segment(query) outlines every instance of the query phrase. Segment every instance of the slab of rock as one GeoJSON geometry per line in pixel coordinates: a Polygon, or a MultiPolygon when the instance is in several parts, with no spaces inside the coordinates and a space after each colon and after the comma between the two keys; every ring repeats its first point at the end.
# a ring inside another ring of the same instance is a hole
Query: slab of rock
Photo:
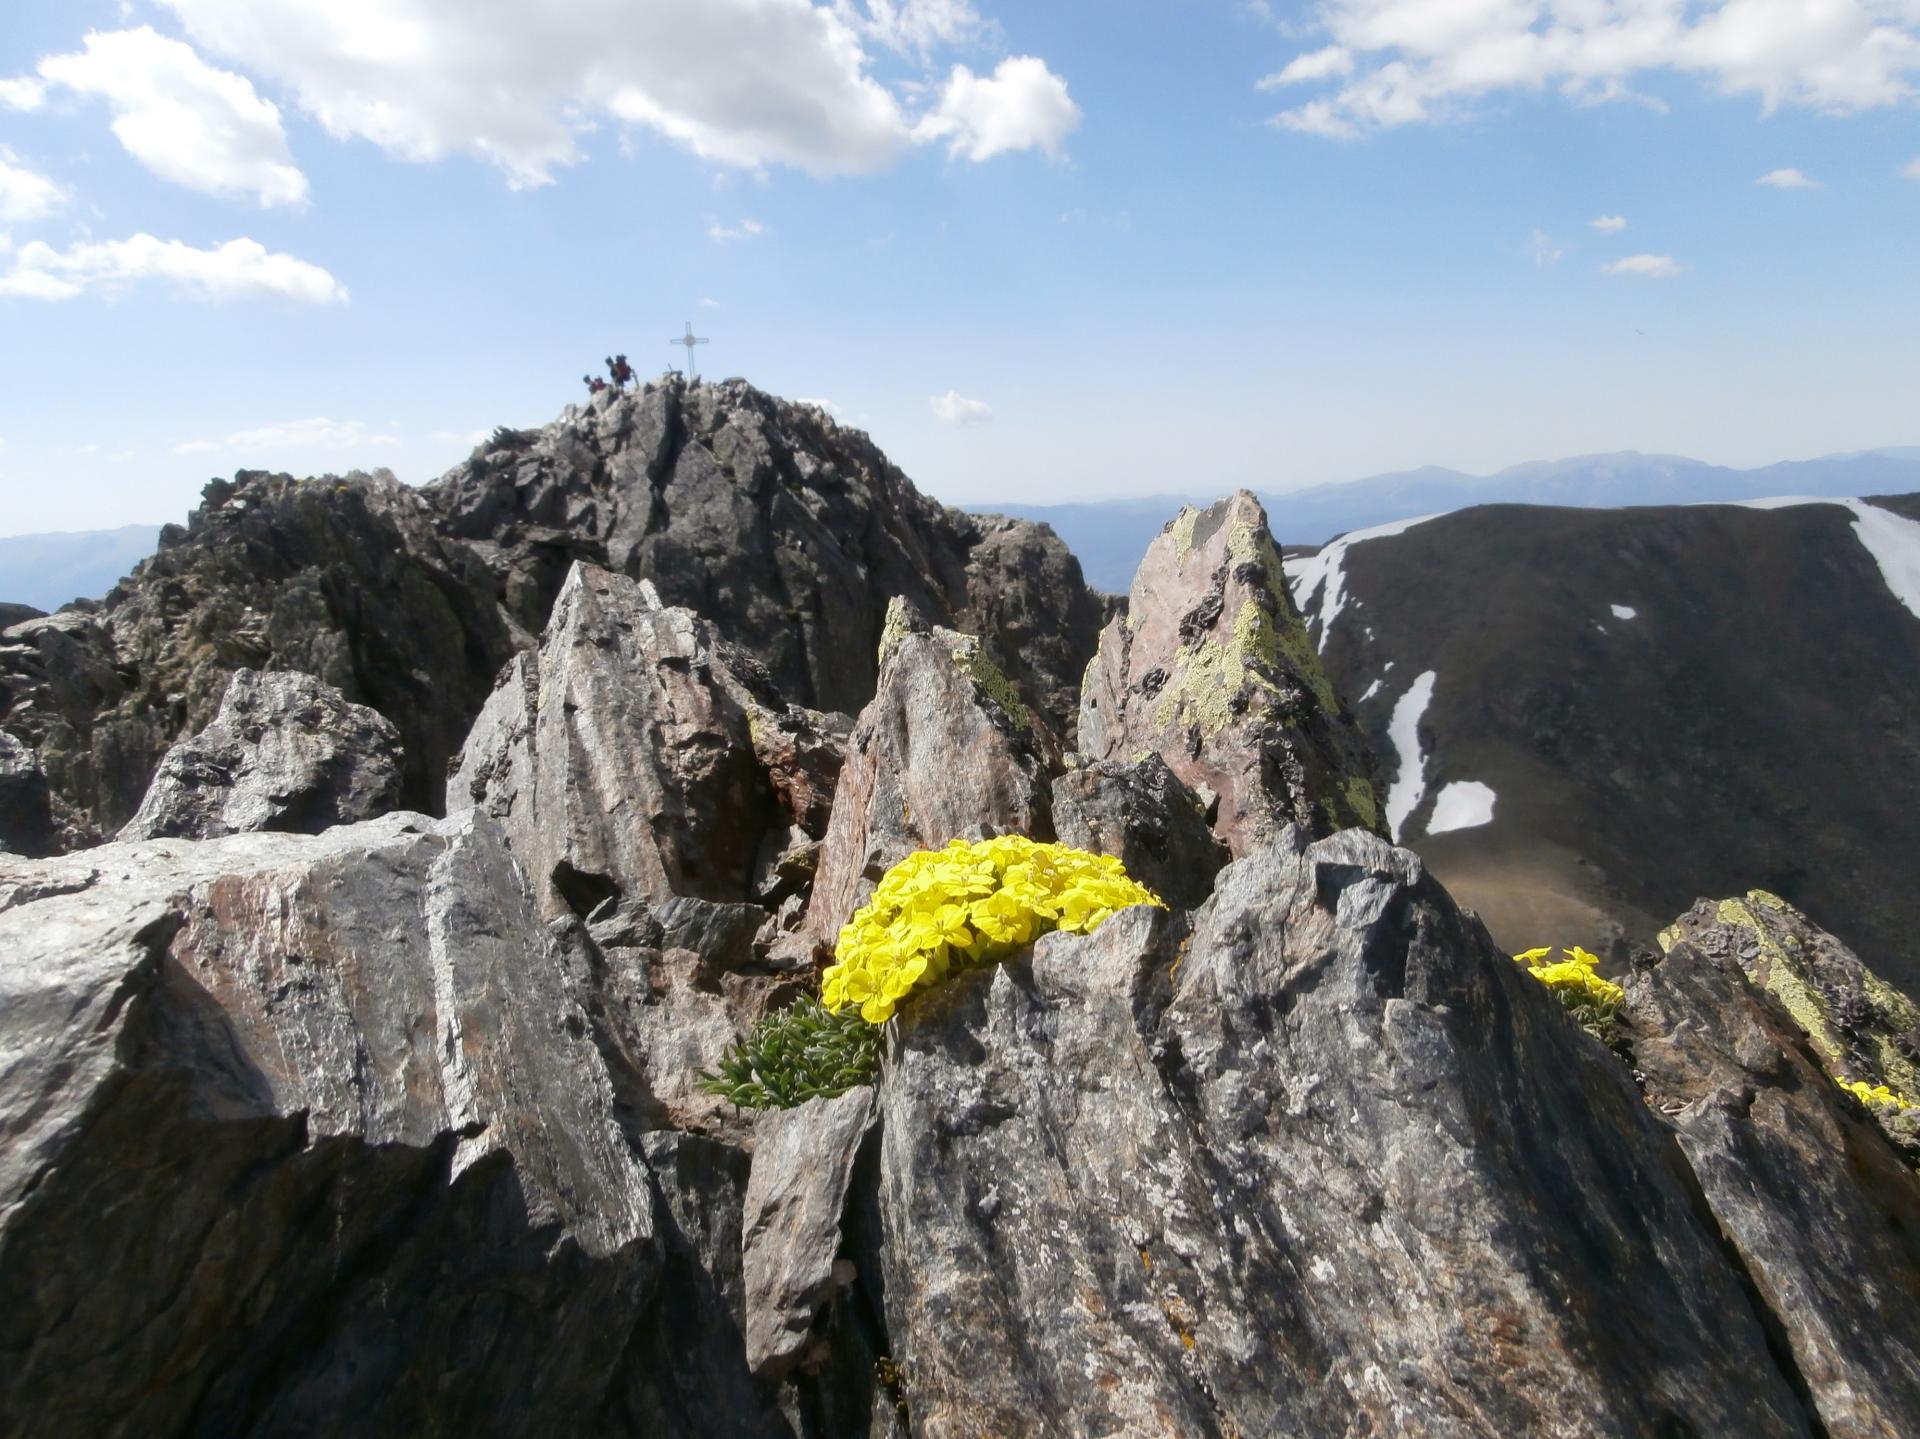
{"type": "Polygon", "coordinates": [[[335,825],[375,818],[397,807],[401,786],[401,743],[396,727],[373,709],[349,703],[332,687],[308,674],[236,670],[212,722],[198,734],[173,746],[162,760],[138,812],[119,833],[119,839],[208,838],[253,831],[317,832],[335,825]]]}
{"type": "Polygon", "coordinates": [[[448,779],[453,802],[480,805],[499,819],[515,852],[540,882],[547,913],[588,915],[610,899],[633,895],[660,902],[677,895],[720,901],[745,900],[761,841],[776,819],[772,789],[754,750],[748,710],[752,698],[729,670],[710,627],[691,611],[662,606],[649,586],[583,563],[566,580],[537,653],[523,653],[504,671],[448,779]]]}
{"type": "Polygon", "coordinates": [[[854,720],[848,715],[807,710],[795,704],[778,711],[752,705],[749,710],[752,745],[787,816],[806,836],[816,840],[823,836],[832,810],[833,796],[846,755],[854,720]]]}
{"type": "MultiPolygon", "coordinates": [[[[1739,898],[1700,901],[1658,937],[1664,949],[1684,939],[1715,960],[1733,959],[1754,985],[1774,996],[1804,1031],[1825,1070],[1834,1078],[1888,1087],[1911,1101],[1920,1102],[1920,1005],[1882,979],[1849,948],[1776,895],[1756,889],[1739,898]]],[[[1911,1161],[1920,1165],[1920,1109],[1880,1108],[1874,1109],[1875,1119],[1911,1161]]]]}
{"type": "Polygon", "coordinates": [[[873,1090],[861,1085],[833,1099],[816,1099],[792,1109],[764,1111],[756,1121],[754,1156],[745,1198],[743,1236],[747,1363],[759,1377],[778,1380],[802,1362],[816,1343],[815,1322],[837,1292],[844,1291],[854,1278],[854,1264],[841,1259],[842,1223],[859,1149],[873,1122],[873,1090]]]}
{"type": "Polygon", "coordinates": [[[1078,746],[1091,760],[1130,763],[1156,753],[1185,784],[1217,806],[1213,827],[1237,858],[1294,823],[1320,834],[1351,826],[1380,829],[1370,756],[1364,738],[1326,678],[1284,581],[1280,558],[1258,499],[1243,490],[1203,510],[1185,509],[1151,545],[1135,578],[1126,615],[1107,624],[1082,688],[1078,746]]]}
{"type": "Polygon", "coordinates": [[[33,751],[8,734],[0,731],[0,850],[28,856],[44,855],[55,847],[55,835],[48,787],[33,751]]]}
{"type": "Polygon", "coordinates": [[[1212,891],[1215,877],[1230,855],[1209,827],[1203,805],[1155,753],[1130,766],[1109,760],[1071,767],[1052,783],[1052,814],[1059,841],[1077,848],[1120,858],[1130,876],[1177,908],[1196,909],[1212,891]]]}
{"type": "Polygon", "coordinates": [[[1701,938],[1717,934],[1731,941],[1712,954],[1692,938],[1675,937],[1663,960],[1634,969],[1620,1019],[1651,1108],[1672,1127],[1726,1236],[1737,1250],[1791,1352],[1827,1434],[1835,1439],[1892,1439],[1920,1432],[1920,1178],[1863,1109],[1833,1083],[1806,1033],[1775,997],[1754,986],[1741,970],[1738,920],[1706,928],[1697,910],[1690,929],[1701,938]]]}
{"type": "Polygon", "coordinates": [[[1401,1435],[1809,1435],[1809,1416],[1772,1350],[1743,1275],[1720,1245],[1679,1154],[1618,1063],[1453,906],[1412,855],[1356,830],[1310,845],[1294,831],[1225,869],[1186,946],[1177,914],[1124,910],[1089,937],[1046,936],[1031,961],[964,975],[910,1005],[889,1047],[879,1089],[888,1325],[917,1435],[1401,1435]]]}
{"type": "Polygon", "coordinates": [[[1024,701],[974,637],[920,623],[902,601],[889,611],[877,693],[856,721],[823,846],[802,937],[822,954],[889,868],[916,850],[940,848],[952,839],[1021,834],[1044,840],[1052,835],[1043,739],[1024,701]]]}

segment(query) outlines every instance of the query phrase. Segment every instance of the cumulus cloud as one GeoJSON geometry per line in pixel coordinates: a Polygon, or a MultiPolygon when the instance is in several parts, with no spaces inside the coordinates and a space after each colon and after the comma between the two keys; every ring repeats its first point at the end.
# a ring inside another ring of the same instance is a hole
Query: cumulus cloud
{"type": "Polygon", "coordinates": [[[1555,91],[1582,103],[1629,98],[1637,81],[1664,73],[1698,76],[1723,94],[1755,96],[1768,111],[1788,104],[1837,113],[1901,104],[1913,98],[1920,75],[1920,7],[1911,0],[1446,0],[1318,0],[1312,16],[1332,44],[1302,54],[1259,86],[1264,89],[1317,81],[1339,81],[1336,89],[1276,114],[1272,122],[1283,128],[1332,137],[1350,137],[1401,125],[1442,122],[1470,111],[1474,101],[1499,94],[1555,91]]]}
{"type": "Polygon", "coordinates": [[[1543,230],[1536,228],[1531,233],[1529,252],[1536,267],[1546,267],[1557,263],[1564,255],[1563,249],[1557,246],[1543,230]]]}
{"type": "Polygon", "coordinates": [[[722,243],[758,237],[765,232],[765,226],[754,218],[742,219],[736,226],[727,226],[716,220],[710,220],[707,231],[709,239],[716,243],[722,243]]]}
{"type": "Polygon", "coordinates": [[[818,175],[871,172],[891,163],[913,144],[944,140],[969,159],[1057,144],[1067,89],[1038,61],[1006,62],[990,81],[948,82],[930,115],[913,115],[901,95],[872,75],[873,46],[915,50],[963,41],[980,30],[971,6],[955,0],[901,0],[857,6],[849,0],[571,0],[560,6],[473,4],[468,0],[162,0],[202,48],[281,86],[334,137],[367,140],[402,160],[427,161],[462,152],[495,164],[517,186],[540,185],[580,158],[579,136],[606,116],[653,131],[713,164],[754,170],[783,165],[818,175]]]}
{"type": "Polygon", "coordinates": [[[847,417],[843,407],[830,399],[822,398],[800,398],[795,400],[795,404],[817,409],[837,422],[844,422],[847,417]]]}
{"type": "Polygon", "coordinates": [[[929,398],[932,411],[940,423],[952,426],[967,426],[989,421],[993,414],[991,407],[983,401],[963,396],[951,389],[944,394],[929,398]]]}
{"type": "Polygon", "coordinates": [[[1604,272],[1612,275],[1645,278],[1672,278],[1681,273],[1681,267],[1673,257],[1653,254],[1636,254],[1614,261],[1602,266],[1604,272]]]}
{"type": "Polygon", "coordinates": [[[47,83],[103,99],[114,111],[113,132],[124,148],[145,167],[167,181],[210,194],[254,197],[262,206],[303,206],[308,200],[308,181],[292,161],[277,107],[260,96],[244,76],[210,66],[187,44],[144,28],[86,35],[82,52],[44,57],[36,68],[47,83]]]}
{"type": "Polygon", "coordinates": [[[1080,109],[1070,96],[1065,82],[1035,56],[1015,56],[1002,61],[990,77],[975,75],[966,65],[954,66],[936,108],[916,125],[913,135],[920,140],[946,140],[950,155],[980,162],[1004,153],[1036,149],[1054,157],[1083,118],[1080,109]]]}
{"type": "Polygon", "coordinates": [[[1909,162],[1901,171],[1902,177],[1913,180],[1920,180],[1920,157],[1916,157],[1913,161],[1909,162]]]}
{"type": "Polygon", "coordinates": [[[31,223],[46,218],[62,208],[70,197],[68,191],[49,178],[25,167],[14,152],[4,145],[0,145],[0,223],[31,223]]]}
{"type": "Polygon", "coordinates": [[[1779,168],[1766,173],[1756,179],[1754,183],[1758,185],[1784,189],[1814,189],[1823,188],[1821,183],[1795,168],[1779,168]]]}
{"type": "Polygon", "coordinates": [[[346,303],[348,290],[324,269],[283,253],[271,253],[253,239],[241,238],[207,250],[142,233],[125,240],[77,243],[63,251],[39,241],[26,244],[13,256],[11,268],[0,274],[0,296],[66,301],[88,292],[115,294],[145,280],[165,281],[183,298],[206,301],[277,298],[305,304],[346,303]]]}
{"type": "Polygon", "coordinates": [[[323,416],[263,426],[235,432],[221,439],[195,439],[173,445],[174,452],[181,455],[230,451],[263,458],[286,451],[345,451],[395,445],[398,437],[370,429],[362,421],[335,421],[323,416]]]}
{"type": "Polygon", "coordinates": [[[1625,217],[1617,215],[1598,216],[1589,222],[1593,229],[1606,233],[1617,233],[1623,231],[1629,226],[1625,217]]]}

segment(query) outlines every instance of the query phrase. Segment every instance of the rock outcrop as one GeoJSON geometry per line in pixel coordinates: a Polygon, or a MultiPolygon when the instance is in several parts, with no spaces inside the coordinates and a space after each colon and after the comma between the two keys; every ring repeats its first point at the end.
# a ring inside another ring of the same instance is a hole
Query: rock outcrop
{"type": "Polygon", "coordinates": [[[137,813],[120,832],[118,839],[211,838],[252,831],[318,832],[334,825],[375,818],[399,805],[402,759],[399,733],[385,717],[364,706],[349,704],[337,690],[308,674],[243,670],[235,671],[211,723],[196,735],[173,746],[162,760],[137,813]]]}
{"type": "Polygon", "coordinates": [[[516,853],[541,883],[547,912],[588,914],[610,899],[633,896],[656,901],[682,896],[725,902],[745,900],[755,858],[775,815],[772,788],[753,748],[749,710],[754,700],[721,655],[713,628],[689,610],[662,606],[650,585],[579,563],[567,576],[539,651],[520,654],[503,673],[449,776],[450,803],[480,805],[500,820],[516,853]]]}
{"type": "Polygon", "coordinates": [[[34,751],[0,730],[0,851],[31,856],[47,854],[54,846],[55,838],[48,787],[34,751]]]}
{"type": "Polygon", "coordinates": [[[1367,746],[1324,674],[1289,595],[1264,511],[1252,494],[1243,491],[1204,510],[1184,509],[1149,549],[1134,581],[1127,614],[1108,623],[1083,688],[1078,746],[1092,760],[1129,762],[1157,753],[1180,780],[1217,806],[1213,826],[1237,858],[1296,822],[1319,835],[1352,825],[1380,828],[1367,746]]]}
{"type": "Polygon", "coordinates": [[[381,473],[305,481],[254,473],[211,483],[187,527],[167,526],[159,550],[90,613],[72,610],[12,627],[0,645],[0,725],[38,750],[68,846],[93,842],[120,829],[136,812],[161,759],[175,741],[210,725],[235,670],[302,671],[387,717],[399,731],[404,749],[403,801],[416,809],[440,808],[446,761],[457,749],[501,665],[526,638],[514,634],[499,612],[489,574],[466,546],[442,538],[437,518],[419,492],[381,473]]]}
{"type": "Polygon", "coordinates": [[[1920,1413],[1920,1178],[1856,1100],[1833,1083],[1814,1041],[1776,996],[1750,982],[1745,967],[1759,962],[1749,902],[1735,902],[1727,920],[1705,905],[1680,921],[1663,959],[1638,966],[1629,979],[1623,1031],[1650,1107],[1672,1127],[1722,1230],[1738,1253],[1786,1342],[1826,1434],[1836,1439],[1899,1439],[1920,1413]]]}
{"type": "Polygon", "coordinates": [[[1019,692],[991,661],[979,639],[922,622],[903,601],[895,601],[882,644],[878,690],[854,726],[797,951],[823,957],[839,931],[891,866],[916,850],[942,847],[951,840],[1017,833],[1047,840],[1052,837],[1044,735],[1019,692]]]}
{"type": "Polygon", "coordinates": [[[1052,783],[1052,815],[1059,840],[1076,848],[1119,857],[1130,875],[1175,908],[1196,909],[1212,892],[1217,873],[1229,860],[1228,851],[1208,826],[1205,807],[1155,753],[1129,766],[1111,760],[1073,766],[1052,783]]]}
{"type": "Polygon", "coordinates": [[[654,583],[666,604],[691,608],[762,662],[785,700],[820,710],[854,713],[873,696],[877,677],[875,650],[889,600],[902,595],[930,619],[981,635],[997,664],[1021,682],[1057,734],[1071,731],[1078,683],[1104,615],[1071,555],[1050,529],[1022,520],[982,520],[947,509],[920,494],[864,433],[838,425],[817,407],[785,403],[736,380],[689,385],[671,376],[624,393],[606,392],[540,431],[501,431],[426,493],[444,516],[448,532],[468,542],[492,569],[504,607],[529,631],[539,631],[572,563],[581,560],[654,583]]]}
{"type": "Polygon", "coordinates": [[[880,1083],[887,1320],[920,1435],[1029,1434],[1808,1434],[1807,1416],[1669,1141],[1619,1064],[1456,910],[1411,854],[1357,831],[1309,845],[1293,830],[1229,867],[1186,944],[1176,916],[1128,910],[1089,937],[1047,936],[1030,963],[964,976],[919,1002],[902,1021],[880,1083]]]}

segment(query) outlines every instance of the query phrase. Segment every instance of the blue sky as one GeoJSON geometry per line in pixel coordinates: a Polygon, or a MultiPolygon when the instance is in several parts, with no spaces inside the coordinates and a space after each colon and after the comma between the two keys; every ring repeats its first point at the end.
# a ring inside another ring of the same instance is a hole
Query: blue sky
{"type": "Polygon", "coordinates": [[[1743,465],[1920,439],[1920,0],[1344,0],[1265,6],[1238,0],[893,0],[577,0],[564,8],[500,0],[11,0],[0,52],[0,534],[180,518],[208,477],[246,466],[314,472],[380,465],[423,482],[463,457],[475,432],[551,420],[609,351],[664,369],[684,320],[712,338],[700,365],[790,397],[828,400],[941,499],[976,505],[1302,485],[1432,462],[1480,472],[1521,460],[1636,447],[1743,465]]]}

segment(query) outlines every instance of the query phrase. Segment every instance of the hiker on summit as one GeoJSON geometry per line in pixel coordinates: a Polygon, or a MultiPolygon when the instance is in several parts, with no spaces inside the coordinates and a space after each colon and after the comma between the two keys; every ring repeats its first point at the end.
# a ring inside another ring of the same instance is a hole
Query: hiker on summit
{"type": "Polygon", "coordinates": [[[624,354],[617,354],[606,361],[612,378],[613,386],[616,390],[623,390],[634,378],[634,373],[624,354]]]}
{"type": "Polygon", "coordinates": [[[586,385],[591,395],[597,395],[607,389],[607,382],[591,374],[583,375],[583,381],[586,385]]]}

